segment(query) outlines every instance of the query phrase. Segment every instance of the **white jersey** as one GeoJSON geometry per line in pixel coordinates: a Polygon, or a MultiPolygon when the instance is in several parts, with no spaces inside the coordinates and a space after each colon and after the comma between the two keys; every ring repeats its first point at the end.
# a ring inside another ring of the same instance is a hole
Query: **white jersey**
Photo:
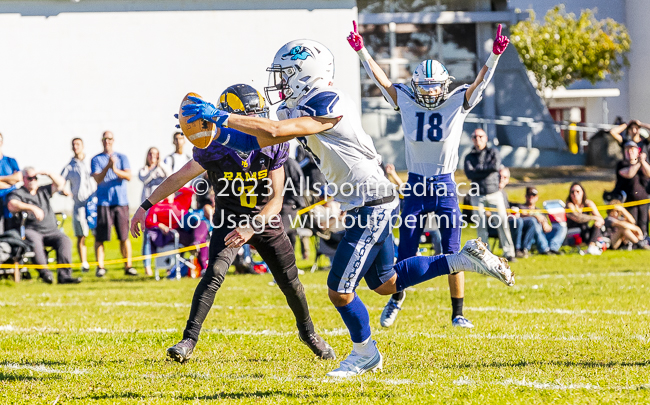
{"type": "Polygon", "coordinates": [[[277,110],[278,119],[282,120],[307,116],[329,118],[343,117],[332,129],[310,136],[297,138],[305,148],[312,153],[317,164],[328,182],[328,193],[335,195],[334,199],[340,203],[343,211],[362,206],[365,202],[379,199],[394,193],[394,187],[385,176],[380,166],[382,157],[377,153],[371,138],[363,129],[357,107],[349,97],[339,90],[331,87],[315,88],[305,95],[293,109],[288,107],[283,102],[277,110]]]}
{"type": "Polygon", "coordinates": [[[465,95],[468,85],[461,86],[453,91],[445,101],[438,107],[434,109],[427,109],[416,102],[411,87],[401,84],[394,84],[397,91],[397,103],[401,116],[404,135],[407,167],[409,172],[428,177],[444,174],[454,173],[457,168],[459,158],[458,154],[459,144],[465,118],[471,109],[480,101],[480,96],[471,106],[466,102],[465,95]]]}

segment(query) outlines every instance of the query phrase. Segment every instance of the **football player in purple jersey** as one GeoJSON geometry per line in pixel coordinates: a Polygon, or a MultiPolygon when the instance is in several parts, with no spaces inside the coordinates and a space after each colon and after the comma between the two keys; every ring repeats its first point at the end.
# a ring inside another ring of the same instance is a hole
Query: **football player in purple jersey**
{"type": "MultiPolygon", "coordinates": [[[[268,266],[296,318],[299,338],[321,359],[336,359],[335,351],[316,332],[310,316],[304,288],[299,279],[294,250],[284,230],[279,214],[283,200],[282,192],[285,179],[283,165],[288,157],[288,143],[283,143],[246,153],[238,152],[213,141],[206,149],[194,148],[193,157],[182,169],[165,180],[141,206],[132,218],[131,231],[134,237],[138,237],[143,226],[147,210],[153,205],[206,171],[215,191],[215,200],[220,217],[216,222],[210,241],[210,255],[208,267],[194,294],[188,321],[181,341],[167,350],[169,357],[178,362],[183,362],[190,358],[197,342],[201,328],[227,272],[241,246],[247,243],[255,247],[268,266]]],[[[249,85],[239,84],[227,88],[220,97],[220,108],[231,113],[263,117],[268,116],[268,107],[260,93],[249,85]]]]}

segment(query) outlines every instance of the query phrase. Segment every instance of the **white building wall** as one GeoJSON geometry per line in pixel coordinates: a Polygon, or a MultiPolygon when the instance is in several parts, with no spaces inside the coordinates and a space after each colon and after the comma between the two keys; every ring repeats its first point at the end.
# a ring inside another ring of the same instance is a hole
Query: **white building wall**
{"type": "Polygon", "coordinates": [[[632,48],[630,56],[629,83],[630,117],[634,119],[638,119],[645,123],[650,122],[650,81],[648,78],[648,68],[650,65],[650,30],[648,30],[648,17],[650,17],[650,1],[644,0],[626,0],[626,6],[627,24],[632,40],[632,48]]]}
{"type": "Polygon", "coordinates": [[[17,159],[21,168],[28,165],[59,172],[71,157],[70,142],[73,137],[83,138],[89,157],[101,152],[102,131],[111,130],[115,136],[115,150],[128,155],[135,178],[129,184],[130,205],[138,205],[142,186],[136,172],[143,166],[147,149],[156,145],[164,156],[174,151],[170,140],[177,121],[173,118],[184,95],[191,90],[214,102],[225,87],[235,83],[249,83],[260,90],[268,83],[266,70],[278,48],[292,39],[309,38],[322,42],[334,52],[336,67],[335,84],[359,101],[360,93],[358,56],[350,50],[345,38],[357,14],[355,0],[315,0],[304,2],[291,0],[261,1],[124,1],[83,0],[79,3],[59,1],[0,2],[0,54],[3,58],[0,80],[0,131],[4,136],[4,153],[17,159]]]}

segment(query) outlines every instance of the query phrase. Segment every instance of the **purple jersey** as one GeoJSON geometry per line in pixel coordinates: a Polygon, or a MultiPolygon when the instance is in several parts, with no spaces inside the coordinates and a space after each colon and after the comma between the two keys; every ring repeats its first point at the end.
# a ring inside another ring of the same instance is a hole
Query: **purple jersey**
{"type": "Polygon", "coordinates": [[[288,157],[289,143],[283,143],[253,151],[245,158],[241,156],[234,150],[222,145],[217,142],[213,142],[205,149],[194,148],[193,153],[194,160],[207,170],[209,179],[214,189],[216,205],[223,210],[232,212],[239,215],[256,215],[270,199],[272,191],[268,172],[281,168],[288,157]]]}

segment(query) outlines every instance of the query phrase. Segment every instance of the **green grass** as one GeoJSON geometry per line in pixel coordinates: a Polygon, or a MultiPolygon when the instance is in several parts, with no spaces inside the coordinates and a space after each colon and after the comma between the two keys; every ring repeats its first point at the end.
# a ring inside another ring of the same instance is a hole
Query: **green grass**
{"type": "MultiPolygon", "coordinates": [[[[517,274],[517,285],[510,289],[492,279],[472,274],[466,274],[466,316],[476,324],[472,331],[451,328],[449,296],[445,277],[436,279],[410,289],[405,306],[393,328],[386,330],[379,327],[379,316],[386,299],[362,287],[358,293],[369,308],[373,333],[384,356],[384,371],[341,382],[324,379],[324,375],[339,363],[316,360],[297,338],[294,321],[282,295],[267,276],[237,276],[229,274],[206,321],[194,358],[184,366],[165,359],[165,349],[179,340],[188,315],[191,298],[198,280],[156,281],[144,278],[126,279],[116,266],[105,280],[87,276],[81,285],[50,286],[37,281],[14,282],[0,280],[0,403],[111,403],[133,404],[221,402],[246,403],[494,403],[650,403],[650,321],[648,252],[607,251],[600,258],[574,254],[558,257],[531,257],[511,265],[517,274]]],[[[351,347],[342,320],[327,299],[326,271],[302,275],[316,327],[343,358],[351,347]]]]}

